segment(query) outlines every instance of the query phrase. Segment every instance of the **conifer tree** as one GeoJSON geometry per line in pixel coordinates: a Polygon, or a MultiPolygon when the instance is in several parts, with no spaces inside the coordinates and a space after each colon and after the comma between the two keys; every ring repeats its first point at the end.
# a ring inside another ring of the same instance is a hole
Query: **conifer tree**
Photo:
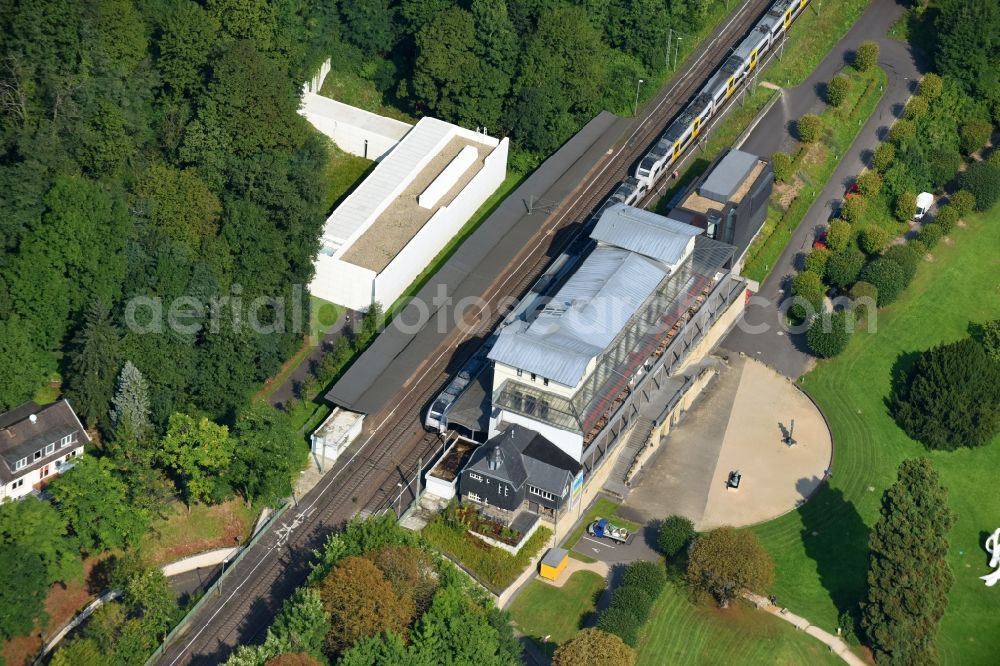
{"type": "Polygon", "coordinates": [[[947,494],[936,471],[927,458],[903,460],[899,468],[897,481],[883,494],[881,516],[871,534],[867,600],[862,609],[862,626],[874,651],[876,662],[882,665],[934,664],[938,662],[935,640],[939,623],[945,611],[953,577],[945,558],[949,547],[948,537],[954,518],[947,505],[947,494]]]}
{"type": "Polygon", "coordinates": [[[151,432],[149,388],[147,382],[137,367],[127,360],[119,375],[116,394],[113,400],[113,406],[110,414],[115,439],[125,441],[143,441],[151,432]]]}

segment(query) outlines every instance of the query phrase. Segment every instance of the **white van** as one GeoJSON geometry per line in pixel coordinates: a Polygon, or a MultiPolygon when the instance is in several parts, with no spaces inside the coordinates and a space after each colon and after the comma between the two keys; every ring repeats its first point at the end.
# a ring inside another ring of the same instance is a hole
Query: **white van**
{"type": "Polygon", "coordinates": [[[934,198],[932,194],[927,192],[921,192],[916,199],[916,212],[914,218],[919,220],[924,216],[934,203],[934,198]]]}

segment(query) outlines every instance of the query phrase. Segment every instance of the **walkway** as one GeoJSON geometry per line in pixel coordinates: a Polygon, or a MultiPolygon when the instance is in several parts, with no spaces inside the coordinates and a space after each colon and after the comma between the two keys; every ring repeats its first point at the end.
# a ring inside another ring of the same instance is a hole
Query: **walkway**
{"type": "Polygon", "coordinates": [[[539,575],[534,579],[553,587],[560,588],[564,586],[572,575],[579,571],[589,571],[597,574],[606,579],[610,570],[608,563],[602,561],[592,562],[585,562],[569,557],[566,565],[555,581],[550,580],[539,575]]]}
{"type": "Polygon", "coordinates": [[[832,458],[832,440],[822,415],[812,402],[787,378],[755,360],[730,354],[729,363],[665,440],[617,515],[645,524],[674,513],[691,519],[700,532],[728,524],[738,527],[760,523],[795,509],[819,487],[832,458]],[[739,491],[726,488],[729,471],[739,470],[743,476],[739,491]],[[795,446],[789,446],[782,440],[793,419],[795,446]]]}
{"type": "Polygon", "coordinates": [[[773,604],[767,598],[748,592],[744,592],[743,596],[758,608],[792,624],[809,635],[819,640],[828,646],[830,650],[851,666],[869,666],[868,662],[857,656],[843,639],[817,627],[812,625],[805,619],[773,604]]]}
{"type": "Polygon", "coordinates": [[[296,389],[311,375],[313,364],[319,363],[327,349],[332,347],[335,340],[345,328],[349,328],[352,322],[360,318],[359,314],[351,310],[345,310],[335,322],[329,326],[318,344],[314,344],[309,353],[275,391],[270,395],[269,400],[272,405],[279,408],[283,407],[296,397],[296,389]]]}
{"type": "Polygon", "coordinates": [[[748,305],[744,320],[749,325],[768,324],[771,330],[753,335],[738,326],[722,343],[726,348],[744,352],[762,361],[787,377],[795,379],[808,370],[813,359],[806,350],[803,334],[789,335],[783,331],[782,319],[776,307],[785,296],[787,283],[800,267],[801,257],[810,248],[818,229],[824,227],[841,200],[846,186],[868,163],[873,152],[893,121],[898,117],[921,75],[921,68],[909,45],[886,37],[888,30],[906,8],[894,0],[875,0],[804,84],[784,91],[782,103],[774,106],[740,148],[761,155],[769,155],[792,144],[789,127],[792,121],[805,113],[822,109],[824,102],[818,95],[822,85],[838,71],[861,43],[872,39],[880,45],[879,65],[888,73],[888,86],[877,108],[794,233],[785,250],[762,285],[757,298],[748,305]]]}

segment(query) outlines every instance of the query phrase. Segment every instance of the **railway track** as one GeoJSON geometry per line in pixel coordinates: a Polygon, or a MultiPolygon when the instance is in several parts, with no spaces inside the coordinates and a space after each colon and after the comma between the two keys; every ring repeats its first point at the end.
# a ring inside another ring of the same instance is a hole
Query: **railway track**
{"type": "Polygon", "coordinates": [[[157,661],[161,664],[216,664],[225,660],[235,644],[259,642],[281,604],[307,576],[313,551],[353,516],[379,513],[413,502],[418,461],[427,461],[442,446],[438,435],[427,433],[422,427],[421,410],[450,379],[446,370],[455,350],[464,340],[488,334],[507,313],[491,306],[525,293],[553,257],[572,241],[575,234],[568,234],[557,244],[558,232],[575,224],[581,226],[641,156],[728,54],[728,47],[741,37],[766,8],[769,0],[747,0],[698,49],[683,74],[643,106],[641,118],[629,136],[593,169],[590,177],[549,216],[534,238],[513,259],[482,296],[486,305],[477,312],[467,313],[465,330],[455,329],[381,413],[368,416],[365,440],[346,458],[342,457],[320,482],[279,519],[216,588],[183,633],[174,639],[157,661]]]}

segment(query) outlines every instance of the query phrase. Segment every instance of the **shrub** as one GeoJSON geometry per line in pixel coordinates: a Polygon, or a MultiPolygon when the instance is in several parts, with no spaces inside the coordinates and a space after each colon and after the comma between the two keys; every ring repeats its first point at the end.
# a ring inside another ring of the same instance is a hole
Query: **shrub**
{"type": "Polygon", "coordinates": [[[819,140],[822,132],[822,121],[820,117],[814,114],[806,114],[799,119],[796,124],[796,132],[799,140],[805,143],[813,143],[819,140]]]}
{"type": "Polygon", "coordinates": [[[926,173],[932,185],[937,188],[942,187],[953,179],[961,166],[962,158],[960,154],[952,148],[944,147],[938,147],[931,150],[926,157],[926,173]]]}
{"type": "Polygon", "coordinates": [[[921,353],[908,373],[895,382],[892,402],[894,416],[898,424],[911,437],[934,449],[954,450],[960,447],[978,446],[990,441],[1000,426],[1000,365],[991,359],[981,343],[969,338],[957,342],[939,346],[921,353]]]}
{"type": "Polygon", "coordinates": [[[986,161],[991,164],[994,164],[1000,166],[1000,148],[994,148],[989,156],[986,161]]]}
{"type": "Polygon", "coordinates": [[[872,166],[878,172],[884,174],[892,164],[895,158],[895,147],[890,143],[885,142],[879,145],[874,152],[872,166]]]}
{"type": "Polygon", "coordinates": [[[904,222],[911,220],[914,217],[916,209],[916,195],[911,192],[903,192],[897,196],[894,205],[893,213],[897,220],[904,222]]]}
{"type": "Polygon", "coordinates": [[[943,232],[939,225],[930,223],[924,225],[918,234],[917,238],[926,245],[929,249],[933,249],[943,236],[943,232]]]}
{"type": "Polygon", "coordinates": [[[975,162],[962,175],[960,180],[962,188],[970,192],[975,201],[975,210],[984,211],[992,207],[1000,196],[1000,165],[992,164],[988,162],[975,162]]]}
{"type": "Polygon", "coordinates": [[[830,224],[827,231],[827,245],[832,252],[843,251],[849,244],[853,233],[853,229],[846,221],[839,219],[835,219],[830,224]]]}
{"type": "Polygon", "coordinates": [[[858,279],[871,283],[878,290],[878,305],[881,307],[894,302],[905,287],[907,283],[904,272],[901,266],[890,258],[882,257],[870,263],[862,269],[858,279]]]}
{"type": "Polygon", "coordinates": [[[841,311],[832,313],[826,312],[815,318],[808,329],[806,337],[809,349],[816,355],[822,358],[829,358],[840,354],[846,349],[853,331],[853,318],[849,317],[847,312],[841,311]]]}
{"type": "Polygon", "coordinates": [[[666,574],[661,562],[638,561],[626,566],[621,582],[624,587],[636,587],[644,591],[654,601],[661,593],[666,583],[666,574]]]}
{"type": "Polygon", "coordinates": [[[857,281],[852,287],[850,291],[849,296],[852,302],[851,307],[857,319],[865,319],[869,314],[869,307],[876,308],[877,300],[877,290],[872,284],[862,281],[857,281]]]}
{"type": "Polygon", "coordinates": [[[846,76],[839,74],[831,79],[826,88],[826,97],[829,104],[835,107],[841,106],[846,99],[848,93],[850,88],[850,83],[846,76]]]}
{"type": "Polygon", "coordinates": [[[974,195],[967,190],[960,190],[950,197],[950,205],[954,207],[959,218],[966,216],[974,210],[976,205],[976,201],[974,195]]]}
{"type": "Polygon", "coordinates": [[[793,279],[791,285],[792,295],[806,302],[808,306],[800,302],[794,303],[789,310],[789,317],[798,322],[802,322],[812,315],[822,310],[823,302],[825,295],[825,289],[819,276],[811,272],[804,272],[796,275],[793,279]]]}
{"type": "Polygon", "coordinates": [[[952,231],[959,218],[958,210],[953,204],[949,204],[940,208],[934,219],[934,224],[940,227],[943,234],[947,234],[952,231]]]}
{"type": "Polygon", "coordinates": [[[693,544],[687,570],[687,578],[690,585],[697,591],[709,594],[724,608],[744,590],[762,593],[773,583],[774,566],[770,557],[761,545],[757,536],[749,531],[739,531],[731,527],[721,527],[699,537],[693,544]]]}
{"type": "Polygon", "coordinates": [[[811,250],[806,256],[804,260],[804,270],[822,276],[824,272],[826,264],[831,254],[829,250],[825,248],[819,247],[811,250]]]}
{"type": "Polygon", "coordinates": [[[867,207],[867,200],[862,196],[856,195],[850,197],[845,200],[841,208],[840,215],[844,220],[852,224],[859,222],[863,217],[867,207]]]}
{"type": "Polygon", "coordinates": [[[904,141],[915,137],[915,125],[911,120],[901,119],[895,122],[890,129],[888,137],[890,141],[898,145],[904,141]]]}
{"type": "Polygon", "coordinates": [[[612,598],[611,607],[623,610],[636,617],[640,620],[640,625],[647,619],[654,600],[646,591],[637,586],[624,584],[615,590],[612,598]]]}
{"type": "Polygon", "coordinates": [[[785,153],[781,152],[777,152],[772,155],[772,164],[775,180],[779,182],[788,182],[791,178],[793,174],[792,161],[791,157],[785,153]]]}
{"type": "Polygon", "coordinates": [[[643,620],[621,608],[610,606],[601,613],[597,623],[597,629],[610,634],[617,636],[629,646],[634,646],[637,642],[639,628],[643,620]]]}
{"type": "Polygon", "coordinates": [[[871,170],[867,170],[857,178],[858,191],[865,197],[871,198],[877,195],[881,189],[883,183],[882,178],[877,171],[871,170]]]}
{"type": "Polygon", "coordinates": [[[859,235],[859,245],[864,253],[870,255],[880,253],[888,244],[890,240],[889,232],[883,227],[874,224],[869,225],[862,229],[859,235]]]}
{"type": "Polygon", "coordinates": [[[552,666],[633,666],[636,659],[635,651],[627,645],[617,636],[598,629],[591,628],[581,630],[571,639],[561,644],[555,651],[552,662],[552,666]]]}
{"type": "Polygon", "coordinates": [[[845,289],[857,279],[865,260],[864,254],[855,246],[850,245],[843,250],[832,253],[825,267],[824,276],[827,283],[840,288],[845,289]]]}
{"type": "Polygon", "coordinates": [[[968,155],[974,153],[984,146],[989,142],[993,128],[989,122],[979,119],[971,119],[961,125],[959,132],[959,139],[960,147],[963,153],[968,155]]]}
{"type": "Polygon", "coordinates": [[[920,96],[915,96],[907,103],[904,112],[903,117],[908,120],[916,121],[926,115],[929,109],[929,105],[926,99],[920,96]]]}
{"type": "Polygon", "coordinates": [[[682,516],[672,515],[661,523],[658,536],[658,545],[662,553],[669,558],[673,557],[687,548],[696,535],[692,521],[682,516]]]}
{"type": "Polygon", "coordinates": [[[903,271],[904,281],[907,285],[914,277],[921,258],[926,252],[926,247],[922,242],[916,241],[912,241],[909,243],[891,246],[885,253],[884,257],[893,261],[899,265],[903,271]]]}
{"type": "Polygon", "coordinates": [[[918,87],[918,91],[921,96],[929,100],[933,100],[940,96],[942,91],[943,85],[942,78],[938,75],[933,73],[929,73],[922,78],[918,87]]]}
{"type": "Polygon", "coordinates": [[[860,45],[855,54],[853,62],[854,67],[860,72],[864,72],[869,70],[877,64],[879,53],[879,45],[873,41],[866,41],[860,45]]]}

